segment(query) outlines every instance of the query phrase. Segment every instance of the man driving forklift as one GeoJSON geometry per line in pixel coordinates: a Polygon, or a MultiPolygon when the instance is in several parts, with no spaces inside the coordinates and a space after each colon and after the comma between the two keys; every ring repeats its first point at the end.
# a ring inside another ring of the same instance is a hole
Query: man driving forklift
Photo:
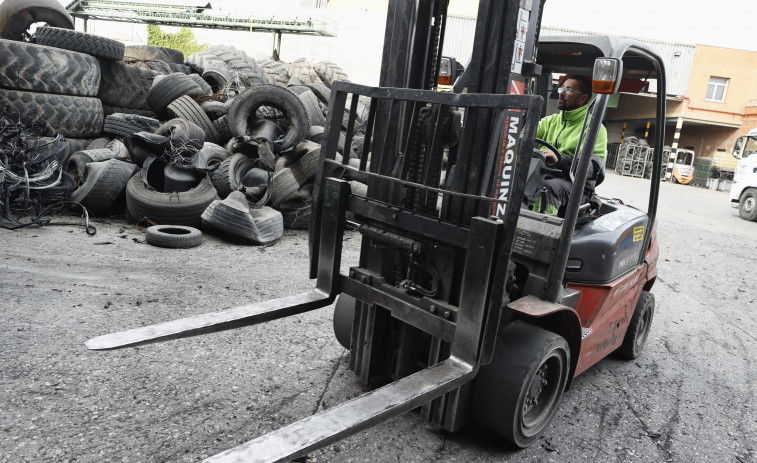
{"type": "MultiPolygon", "coordinates": [[[[548,148],[541,149],[547,163],[552,169],[541,185],[539,194],[533,207],[533,211],[556,215],[561,207],[567,204],[572,184],[570,171],[584,125],[584,121],[592,96],[592,81],[586,77],[581,75],[569,75],[558,88],[558,113],[543,118],[539,123],[536,136],[557,148],[559,154],[548,148]]],[[[596,142],[589,173],[583,194],[582,203],[588,202],[594,192],[594,188],[604,180],[604,165],[607,149],[607,132],[605,127],[601,126],[596,142]]]]}

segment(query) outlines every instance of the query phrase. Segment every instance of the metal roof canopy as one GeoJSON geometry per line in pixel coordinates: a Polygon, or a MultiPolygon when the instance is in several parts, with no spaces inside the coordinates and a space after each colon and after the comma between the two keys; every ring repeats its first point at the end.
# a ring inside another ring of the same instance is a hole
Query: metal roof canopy
{"type": "Polygon", "coordinates": [[[279,35],[283,33],[332,37],[336,37],[338,28],[336,22],[323,16],[269,13],[257,13],[253,16],[236,13],[215,13],[209,2],[205,6],[170,3],[149,3],[103,0],[74,0],[66,8],[72,17],[84,19],[85,23],[89,19],[133,23],[141,23],[194,28],[205,28],[257,32],[273,32],[279,35]]]}

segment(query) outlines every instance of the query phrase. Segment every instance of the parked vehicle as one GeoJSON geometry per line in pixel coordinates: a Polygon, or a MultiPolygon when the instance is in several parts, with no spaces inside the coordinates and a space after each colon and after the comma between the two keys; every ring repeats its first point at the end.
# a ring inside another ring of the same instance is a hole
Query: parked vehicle
{"type": "Polygon", "coordinates": [[[732,154],[738,161],[737,168],[734,177],[734,182],[731,188],[729,198],[733,207],[738,207],[740,216],[746,220],[757,221],[757,128],[749,131],[745,136],[739,137],[736,141],[732,154]]]}

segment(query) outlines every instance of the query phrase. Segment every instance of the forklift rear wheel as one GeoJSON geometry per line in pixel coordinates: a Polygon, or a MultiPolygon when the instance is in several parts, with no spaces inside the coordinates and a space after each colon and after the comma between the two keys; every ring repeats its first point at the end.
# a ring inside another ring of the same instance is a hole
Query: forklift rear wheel
{"type": "Polygon", "coordinates": [[[356,298],[343,293],[338,296],[334,311],[333,326],[336,337],[339,343],[345,348],[350,349],[351,334],[356,304],[356,298]]]}
{"type": "Polygon", "coordinates": [[[475,381],[473,402],[475,416],[478,423],[518,447],[523,448],[527,447],[540,437],[553,418],[566,385],[570,368],[570,349],[565,339],[554,333],[520,321],[515,321],[500,331],[492,363],[482,366],[475,381]]]}
{"type": "Polygon", "coordinates": [[[618,353],[622,356],[630,360],[637,358],[641,353],[646,343],[651,326],[654,314],[655,301],[653,294],[646,291],[642,291],[635,309],[622,344],[618,349],[618,353]]]}

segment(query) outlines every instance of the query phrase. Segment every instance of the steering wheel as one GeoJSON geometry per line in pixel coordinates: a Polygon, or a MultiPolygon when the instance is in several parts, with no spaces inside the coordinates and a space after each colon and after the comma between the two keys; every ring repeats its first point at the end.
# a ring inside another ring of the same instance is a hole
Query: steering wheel
{"type": "MultiPolygon", "coordinates": [[[[560,152],[556,147],[542,139],[538,138],[535,138],[536,143],[543,145],[550,149],[557,157],[557,161],[551,165],[556,165],[560,163],[562,156],[560,152]]],[[[534,148],[533,156],[540,156],[546,165],[546,158],[542,152],[538,148],[534,148]]]]}

